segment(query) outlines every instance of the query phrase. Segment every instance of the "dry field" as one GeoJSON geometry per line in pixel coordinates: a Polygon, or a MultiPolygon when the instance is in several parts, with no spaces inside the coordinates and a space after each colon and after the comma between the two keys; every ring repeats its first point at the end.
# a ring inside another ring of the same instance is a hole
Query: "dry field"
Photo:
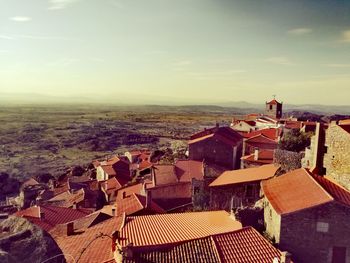
{"type": "Polygon", "coordinates": [[[57,176],[63,173],[70,167],[76,165],[86,165],[92,160],[137,147],[147,147],[152,149],[169,147],[171,140],[186,140],[190,134],[207,126],[213,126],[217,122],[228,124],[233,113],[225,108],[195,107],[132,106],[126,107],[91,105],[86,106],[56,105],[57,106],[0,106],[0,172],[6,172],[13,176],[21,179],[47,173],[57,176]]]}

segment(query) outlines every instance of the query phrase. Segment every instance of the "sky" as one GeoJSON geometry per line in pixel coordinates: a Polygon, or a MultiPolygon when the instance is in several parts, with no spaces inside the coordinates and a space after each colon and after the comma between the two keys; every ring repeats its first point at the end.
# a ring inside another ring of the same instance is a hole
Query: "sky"
{"type": "Polygon", "coordinates": [[[146,103],[157,102],[187,104],[221,103],[239,101],[258,103],[271,99],[273,95],[286,103],[295,104],[349,105],[350,89],[350,1],[322,0],[112,0],[0,0],[0,96],[11,94],[27,97],[83,98],[87,100],[105,102],[146,103]]]}

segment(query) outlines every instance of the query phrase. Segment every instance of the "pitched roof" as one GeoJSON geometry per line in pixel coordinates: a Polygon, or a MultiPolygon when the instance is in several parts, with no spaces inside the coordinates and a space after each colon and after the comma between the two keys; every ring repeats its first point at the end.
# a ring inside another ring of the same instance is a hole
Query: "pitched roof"
{"type": "Polygon", "coordinates": [[[344,125],[339,125],[340,127],[348,133],[350,134],[350,125],[348,124],[344,125]]]}
{"type": "Polygon", "coordinates": [[[153,215],[130,217],[126,217],[125,224],[120,230],[120,242],[122,246],[127,246],[131,241],[135,247],[144,246],[158,245],[178,242],[200,238],[215,234],[228,232],[242,228],[241,223],[232,219],[230,215],[225,211],[209,211],[204,212],[200,212],[178,213],[153,215]],[[157,228],[157,232],[153,230],[157,228]]]}
{"type": "Polygon", "coordinates": [[[178,179],[177,178],[174,170],[174,166],[172,165],[155,165],[153,168],[155,182],[153,183],[156,185],[163,185],[165,184],[176,183],[178,179]]]}
{"type": "Polygon", "coordinates": [[[151,262],[174,263],[208,263],[206,262],[215,263],[221,263],[217,250],[215,248],[215,244],[212,238],[210,236],[208,237],[200,238],[185,242],[178,243],[169,245],[153,247],[149,247],[144,249],[132,249],[132,258],[123,259],[123,263],[132,263],[151,262]]]}
{"type": "Polygon", "coordinates": [[[243,134],[243,136],[246,138],[250,138],[259,135],[263,135],[268,138],[272,140],[277,140],[278,138],[282,133],[282,129],[278,128],[268,128],[264,129],[258,130],[243,134]]]}
{"type": "Polygon", "coordinates": [[[145,196],[142,196],[138,194],[132,193],[131,195],[118,201],[116,205],[117,205],[117,216],[122,214],[124,213],[127,215],[132,215],[141,211],[146,210],[151,213],[157,213],[161,214],[166,212],[166,211],[153,201],[150,202],[150,207],[147,207],[147,201],[145,196]]]}
{"type": "Polygon", "coordinates": [[[39,182],[33,178],[30,178],[22,183],[22,187],[37,185],[39,184],[39,182]]]}
{"type": "Polygon", "coordinates": [[[85,191],[83,188],[79,190],[72,193],[69,191],[64,192],[55,196],[47,201],[45,202],[49,203],[57,205],[55,206],[65,207],[69,207],[73,206],[74,203],[78,203],[84,200],[85,198],[85,191]]]}
{"type": "Polygon", "coordinates": [[[281,257],[281,253],[278,249],[274,247],[262,236],[252,227],[247,227],[233,232],[215,235],[213,237],[217,249],[220,256],[221,262],[244,263],[256,262],[263,263],[271,263],[276,256],[278,259],[281,257]]]}
{"type": "Polygon", "coordinates": [[[244,142],[249,143],[257,143],[268,144],[272,144],[277,145],[277,142],[276,141],[269,138],[261,134],[259,135],[258,135],[251,137],[245,140],[247,141],[244,142]]]}
{"type": "MultiPolygon", "coordinates": [[[[278,214],[286,214],[328,203],[333,201],[334,199],[330,193],[329,194],[305,168],[301,168],[287,173],[281,176],[262,182],[262,189],[267,199],[278,214]]],[[[317,178],[321,181],[323,179],[317,178]]]]}
{"type": "Polygon", "coordinates": [[[246,227],[238,230],[226,233],[213,235],[184,242],[154,247],[149,247],[142,249],[134,249],[131,246],[133,253],[132,259],[126,259],[123,263],[150,262],[164,262],[162,263],[179,262],[189,263],[196,262],[205,263],[203,262],[219,263],[223,262],[242,263],[258,262],[261,263],[272,263],[274,258],[281,258],[281,253],[278,249],[274,247],[252,227],[246,227]]]}
{"type": "Polygon", "coordinates": [[[143,188],[143,184],[142,183],[139,183],[128,186],[125,186],[119,189],[118,188],[117,197],[116,199],[119,200],[123,198],[123,194],[125,191],[125,195],[128,196],[132,195],[133,193],[136,194],[141,194],[141,192],[143,188]]]}
{"type": "Polygon", "coordinates": [[[268,104],[272,104],[274,105],[278,104],[282,104],[280,103],[275,99],[274,99],[269,102],[266,103],[268,104]]]}
{"type": "Polygon", "coordinates": [[[177,160],[175,164],[175,172],[180,183],[181,182],[191,182],[193,177],[194,178],[198,180],[203,180],[204,174],[204,163],[200,161],[188,160],[177,160]]]}
{"type": "Polygon", "coordinates": [[[83,231],[80,231],[79,234],[69,236],[63,235],[56,233],[51,233],[51,234],[59,246],[66,257],[67,263],[77,262],[77,261],[80,256],[79,262],[83,262],[98,263],[105,262],[113,259],[112,242],[110,238],[106,237],[102,237],[101,234],[111,236],[113,232],[117,229],[119,229],[122,223],[122,217],[117,217],[108,219],[91,227],[89,227],[83,231]],[[94,244],[90,245],[91,241],[94,244]]]}
{"type": "Polygon", "coordinates": [[[226,171],[222,174],[209,185],[211,187],[222,186],[242,183],[249,182],[259,181],[263,180],[268,179],[274,176],[279,168],[280,167],[273,165],[275,164],[267,164],[269,165],[264,165],[257,167],[243,169],[228,171],[226,171]]]}
{"type": "Polygon", "coordinates": [[[242,141],[242,137],[240,134],[229,127],[215,127],[213,128],[207,129],[198,133],[195,134],[190,137],[190,141],[187,143],[191,144],[199,142],[212,137],[217,139],[229,145],[233,146],[237,144],[241,139],[242,141]]]}
{"type": "Polygon", "coordinates": [[[244,156],[241,158],[242,160],[252,162],[264,164],[271,164],[273,163],[274,151],[272,150],[259,150],[258,154],[258,158],[259,159],[255,160],[255,155],[254,153],[249,155],[244,156]]]}
{"type": "Polygon", "coordinates": [[[34,206],[17,212],[13,215],[20,217],[23,217],[47,231],[51,230],[55,225],[66,223],[85,216],[89,213],[79,209],[75,209],[53,206],[43,205],[41,206],[34,206]],[[40,218],[40,213],[44,213],[44,218],[40,218]]]}
{"type": "Polygon", "coordinates": [[[345,205],[346,205],[350,206],[350,192],[337,183],[326,177],[325,177],[314,175],[313,177],[334,199],[336,201],[345,205]]]}

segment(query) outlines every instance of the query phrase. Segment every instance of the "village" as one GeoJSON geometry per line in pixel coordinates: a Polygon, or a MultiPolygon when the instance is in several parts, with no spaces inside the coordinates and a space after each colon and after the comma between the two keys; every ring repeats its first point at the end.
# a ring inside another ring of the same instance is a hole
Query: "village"
{"type": "Polygon", "coordinates": [[[6,222],[26,220],[48,236],[57,249],[53,252],[43,248],[41,260],[27,262],[115,262],[120,263],[143,262],[237,262],[294,263],[300,262],[335,263],[350,262],[350,134],[350,119],[328,122],[306,121],[283,117],[283,104],[274,98],[262,106],[264,113],[233,116],[229,127],[218,123],[197,132],[188,138],[186,148],[172,163],[164,163],[165,154],[160,151],[144,148],[132,149],[106,159],[92,161],[87,169],[76,168],[57,179],[49,178],[44,182],[34,177],[22,182],[19,195],[6,198],[0,205],[0,262],[22,262],[28,254],[15,252],[24,240],[32,238],[33,234],[10,228],[6,222]]]}

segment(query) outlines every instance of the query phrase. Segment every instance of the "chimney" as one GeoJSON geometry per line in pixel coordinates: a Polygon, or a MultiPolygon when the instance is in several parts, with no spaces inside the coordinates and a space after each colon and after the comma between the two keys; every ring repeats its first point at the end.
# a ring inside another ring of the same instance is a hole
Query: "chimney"
{"type": "Polygon", "coordinates": [[[73,235],[74,233],[74,222],[69,222],[65,225],[66,231],[66,235],[69,236],[73,235]]]}
{"type": "Polygon", "coordinates": [[[147,190],[146,193],[146,208],[150,208],[152,199],[152,192],[149,190],[147,190]]]}
{"type": "Polygon", "coordinates": [[[254,151],[254,159],[256,162],[259,158],[259,150],[257,147],[254,151]]]}
{"type": "Polygon", "coordinates": [[[291,260],[291,254],[289,252],[285,251],[283,252],[281,252],[281,258],[280,263],[289,263],[293,262],[291,260]]]}
{"type": "Polygon", "coordinates": [[[72,206],[73,209],[77,209],[77,205],[75,201],[73,204],[73,208],[72,206]]]}

